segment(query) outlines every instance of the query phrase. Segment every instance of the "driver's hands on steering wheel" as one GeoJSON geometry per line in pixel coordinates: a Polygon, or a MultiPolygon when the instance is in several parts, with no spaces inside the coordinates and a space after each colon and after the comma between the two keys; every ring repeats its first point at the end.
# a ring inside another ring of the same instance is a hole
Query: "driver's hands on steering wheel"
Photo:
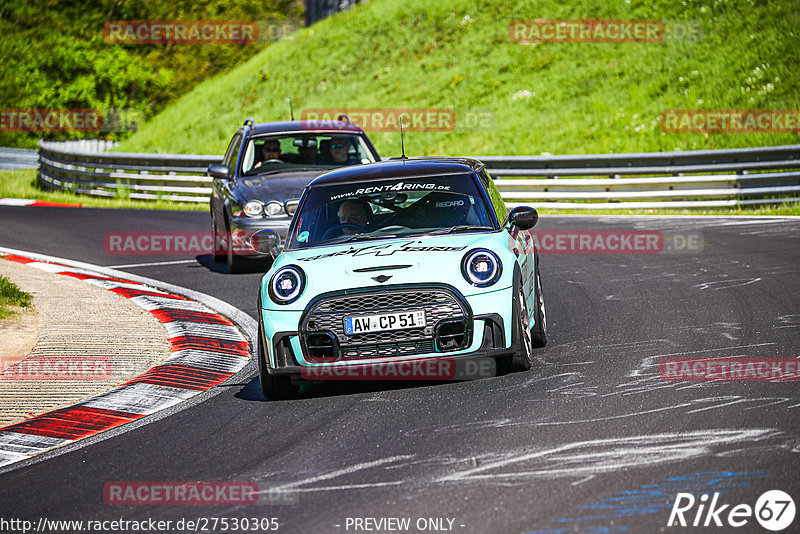
{"type": "Polygon", "coordinates": [[[332,226],[325,231],[322,237],[323,240],[334,236],[334,231],[339,231],[339,235],[345,235],[343,229],[349,228],[357,231],[353,233],[365,233],[366,229],[357,224],[349,223],[340,223],[340,224],[332,226]]]}
{"type": "Polygon", "coordinates": [[[284,163],[282,160],[278,159],[268,159],[270,160],[261,161],[257,163],[256,164],[253,168],[258,168],[262,166],[262,164],[269,163],[284,163]]]}

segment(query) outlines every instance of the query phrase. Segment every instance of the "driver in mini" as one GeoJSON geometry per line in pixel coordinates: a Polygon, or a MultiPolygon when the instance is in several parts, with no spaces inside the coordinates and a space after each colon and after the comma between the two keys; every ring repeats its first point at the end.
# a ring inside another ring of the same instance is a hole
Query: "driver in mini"
{"type": "Polygon", "coordinates": [[[342,228],[342,235],[352,235],[366,230],[368,219],[365,206],[357,200],[346,200],[340,204],[338,211],[338,217],[341,225],[349,225],[342,228]],[[354,225],[360,228],[360,230],[350,225],[354,225]]]}
{"type": "Polygon", "coordinates": [[[281,154],[281,150],[280,143],[276,140],[268,140],[260,147],[260,153],[261,159],[253,168],[259,168],[265,162],[269,160],[275,159],[279,159],[281,154]]]}

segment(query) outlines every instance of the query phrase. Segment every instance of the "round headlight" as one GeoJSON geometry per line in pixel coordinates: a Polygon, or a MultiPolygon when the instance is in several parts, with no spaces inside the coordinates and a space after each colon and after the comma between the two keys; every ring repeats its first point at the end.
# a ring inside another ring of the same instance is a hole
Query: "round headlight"
{"type": "Polygon", "coordinates": [[[280,202],[273,201],[266,204],[265,211],[268,216],[275,216],[280,214],[283,210],[283,206],[280,202]]]}
{"type": "Polygon", "coordinates": [[[498,256],[493,252],[486,249],[474,249],[466,254],[462,262],[462,274],[467,281],[471,284],[478,287],[486,287],[491,285],[498,281],[502,273],[502,265],[498,256]]]}
{"type": "Polygon", "coordinates": [[[272,300],[278,304],[288,304],[296,300],[302,293],[305,283],[305,274],[299,267],[291,266],[287,266],[279,269],[272,277],[269,283],[269,293],[272,300]]]}
{"type": "Polygon", "coordinates": [[[246,203],[244,209],[245,214],[251,217],[258,217],[263,213],[264,207],[263,203],[257,200],[253,200],[246,203]]]}

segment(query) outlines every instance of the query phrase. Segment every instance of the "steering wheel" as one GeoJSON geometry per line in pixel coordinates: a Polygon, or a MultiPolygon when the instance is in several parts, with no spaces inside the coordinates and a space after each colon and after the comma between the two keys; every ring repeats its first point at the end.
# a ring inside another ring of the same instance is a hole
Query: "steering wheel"
{"type": "Polygon", "coordinates": [[[270,159],[268,160],[262,161],[257,163],[253,168],[258,168],[267,163],[284,163],[282,160],[278,159],[270,159]]]}
{"type": "Polygon", "coordinates": [[[350,228],[362,233],[366,231],[366,229],[356,224],[348,223],[342,223],[331,227],[326,231],[324,233],[322,237],[323,240],[334,236],[334,231],[338,231],[343,234],[342,230],[346,228],[350,228]]]}

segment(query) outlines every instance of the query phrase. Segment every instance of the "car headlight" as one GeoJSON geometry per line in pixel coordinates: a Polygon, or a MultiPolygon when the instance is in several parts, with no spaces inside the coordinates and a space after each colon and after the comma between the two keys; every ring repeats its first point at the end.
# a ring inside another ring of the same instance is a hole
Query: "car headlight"
{"type": "Polygon", "coordinates": [[[465,255],[461,265],[462,274],[467,281],[474,286],[481,287],[487,287],[492,285],[498,281],[502,273],[502,264],[498,256],[492,251],[485,249],[473,249],[465,255]]]}
{"type": "Polygon", "coordinates": [[[265,211],[268,216],[275,216],[280,214],[283,210],[283,206],[280,202],[273,201],[268,203],[265,208],[265,211]]]}
{"type": "Polygon", "coordinates": [[[273,275],[269,283],[269,294],[271,299],[277,304],[289,304],[297,299],[302,294],[305,284],[306,279],[305,274],[302,269],[296,266],[286,266],[277,270],[273,275]]]}
{"type": "Polygon", "coordinates": [[[246,203],[244,207],[244,211],[246,215],[252,217],[256,217],[261,216],[264,210],[264,206],[263,203],[257,200],[253,200],[246,203]]]}

